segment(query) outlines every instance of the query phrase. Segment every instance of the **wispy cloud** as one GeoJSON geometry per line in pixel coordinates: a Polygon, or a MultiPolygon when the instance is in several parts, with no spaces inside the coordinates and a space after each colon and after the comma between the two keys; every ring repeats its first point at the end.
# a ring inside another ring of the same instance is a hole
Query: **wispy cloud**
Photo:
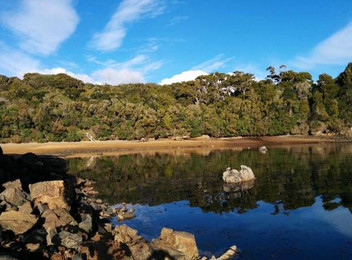
{"type": "Polygon", "coordinates": [[[160,0],[123,0],[118,7],[116,11],[110,20],[107,24],[102,32],[96,33],[93,37],[92,45],[98,50],[105,51],[110,51],[114,50],[118,48],[122,45],[122,42],[127,33],[127,24],[131,23],[138,20],[142,18],[152,18],[163,13],[165,6],[164,1],[160,0]]]}
{"type": "Polygon", "coordinates": [[[168,24],[165,25],[168,27],[170,27],[175,25],[181,22],[188,20],[189,17],[187,16],[177,16],[172,18],[171,18],[168,24]]]}
{"type": "Polygon", "coordinates": [[[163,64],[162,60],[154,61],[147,55],[145,54],[140,54],[128,60],[122,62],[118,62],[114,60],[110,59],[105,61],[101,61],[97,59],[93,56],[88,57],[88,62],[93,62],[106,68],[110,68],[116,70],[133,70],[138,71],[143,74],[159,69],[163,64]]]}
{"type": "Polygon", "coordinates": [[[192,67],[191,70],[201,70],[209,73],[214,71],[225,67],[228,63],[234,59],[234,57],[224,58],[224,56],[223,54],[219,54],[219,55],[202,63],[192,67]]]}
{"type": "Polygon", "coordinates": [[[317,65],[338,65],[343,64],[352,60],[352,22],[329,37],[318,44],[311,52],[311,53],[304,57],[300,56],[295,58],[291,63],[295,67],[307,69],[315,67],[317,65]]]}
{"type": "Polygon", "coordinates": [[[30,53],[48,55],[56,51],[61,43],[69,37],[74,32],[79,20],[78,16],[72,5],[72,0],[45,0],[21,0],[15,10],[2,13],[1,20],[6,27],[19,37],[19,45],[21,49],[30,53]]]}
{"type": "Polygon", "coordinates": [[[13,48],[0,41],[0,66],[2,73],[6,73],[8,75],[22,77],[25,73],[38,71],[40,67],[40,63],[38,60],[34,59],[22,51],[13,48]]]}

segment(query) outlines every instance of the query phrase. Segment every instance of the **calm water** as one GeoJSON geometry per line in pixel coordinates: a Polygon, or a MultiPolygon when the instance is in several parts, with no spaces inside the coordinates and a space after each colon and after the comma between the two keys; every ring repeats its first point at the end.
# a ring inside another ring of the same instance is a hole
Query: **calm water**
{"type": "Polygon", "coordinates": [[[163,226],[195,234],[198,246],[202,254],[220,254],[233,244],[237,245],[241,251],[239,258],[252,259],[352,259],[352,145],[342,145],[322,146],[297,146],[286,148],[269,149],[268,154],[261,154],[256,150],[230,151],[209,151],[203,150],[196,153],[185,153],[181,151],[166,153],[156,153],[152,155],[127,155],[116,157],[93,157],[85,159],[69,159],[70,172],[80,176],[97,180],[97,188],[104,199],[111,204],[118,204],[124,201],[130,203],[136,210],[137,218],[124,222],[137,230],[147,239],[158,237],[163,226]],[[230,166],[238,169],[241,163],[251,167],[257,179],[253,184],[234,187],[224,186],[221,176],[225,168],[230,166]]]}

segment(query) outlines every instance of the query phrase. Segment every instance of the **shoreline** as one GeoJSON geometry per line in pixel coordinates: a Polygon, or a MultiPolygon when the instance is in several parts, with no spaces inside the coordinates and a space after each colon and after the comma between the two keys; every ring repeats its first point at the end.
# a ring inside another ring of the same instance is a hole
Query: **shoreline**
{"type": "Polygon", "coordinates": [[[346,142],[345,138],[341,140],[336,138],[326,137],[302,136],[268,136],[264,137],[225,138],[212,139],[208,138],[197,138],[189,140],[180,140],[166,139],[147,141],[143,142],[137,141],[111,140],[107,141],[92,141],[70,142],[27,143],[14,144],[14,143],[0,144],[5,154],[22,154],[26,153],[47,154],[63,157],[73,157],[97,154],[102,155],[102,153],[109,155],[115,154],[115,155],[135,153],[185,149],[185,150],[206,149],[225,149],[256,148],[264,145],[273,148],[288,145],[301,145],[325,143],[331,143],[346,142]]]}

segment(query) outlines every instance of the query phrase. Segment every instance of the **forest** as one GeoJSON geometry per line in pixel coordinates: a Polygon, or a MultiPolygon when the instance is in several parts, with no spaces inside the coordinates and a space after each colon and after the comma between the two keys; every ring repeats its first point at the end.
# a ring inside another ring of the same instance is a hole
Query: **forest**
{"type": "Polygon", "coordinates": [[[97,140],[135,140],[152,138],[193,137],[208,135],[213,138],[242,136],[307,135],[352,135],[352,63],[350,63],[342,73],[335,78],[327,74],[321,74],[315,83],[310,73],[287,70],[285,66],[267,68],[268,76],[263,80],[258,81],[252,74],[238,71],[228,74],[218,72],[199,77],[192,81],[163,85],[151,83],[143,84],[127,84],[115,86],[107,85],[96,85],[80,81],[65,74],[43,75],[36,73],[26,73],[23,78],[0,76],[0,142],[5,143],[64,141],[76,141],[87,140],[87,132],[97,140]]]}

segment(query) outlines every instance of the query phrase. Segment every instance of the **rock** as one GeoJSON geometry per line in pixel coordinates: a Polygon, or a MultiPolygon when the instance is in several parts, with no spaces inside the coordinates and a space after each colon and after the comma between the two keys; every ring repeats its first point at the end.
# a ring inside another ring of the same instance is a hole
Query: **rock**
{"type": "Polygon", "coordinates": [[[223,178],[224,182],[229,183],[237,183],[254,180],[255,178],[255,177],[252,170],[248,167],[243,165],[241,165],[241,169],[240,171],[234,170],[236,169],[227,168],[225,172],[223,174],[223,178]]]}
{"type": "Polygon", "coordinates": [[[22,186],[20,180],[17,180],[12,182],[8,182],[3,185],[6,189],[0,194],[0,199],[5,201],[8,203],[17,207],[20,206],[29,201],[29,195],[25,192],[22,190],[22,186]]]}
{"type": "Polygon", "coordinates": [[[114,230],[115,232],[115,236],[114,240],[117,241],[124,243],[130,243],[133,241],[141,239],[140,235],[139,237],[137,231],[131,228],[126,225],[123,225],[119,226],[115,226],[114,230]]]}
{"type": "Polygon", "coordinates": [[[259,146],[259,150],[258,148],[259,152],[261,152],[262,154],[266,154],[266,153],[268,150],[266,146],[261,146],[260,148],[259,146]]]}
{"type": "Polygon", "coordinates": [[[3,151],[0,145],[0,157],[4,156],[3,155],[3,151]]]}
{"type": "Polygon", "coordinates": [[[82,236],[78,235],[80,234],[75,234],[65,231],[61,231],[60,233],[56,234],[53,238],[53,240],[54,244],[58,245],[62,245],[66,247],[66,248],[70,248],[78,250],[82,242],[82,236]]]}
{"type": "Polygon", "coordinates": [[[31,214],[27,214],[19,211],[6,211],[8,212],[3,212],[0,216],[0,225],[1,225],[3,229],[13,231],[16,235],[18,234],[22,234],[29,230],[30,229],[35,225],[37,221],[37,217],[31,214]]]}
{"type": "Polygon", "coordinates": [[[199,137],[195,137],[194,140],[199,140],[200,141],[205,140],[209,140],[212,138],[208,135],[203,135],[199,137]]]}
{"type": "Polygon", "coordinates": [[[227,260],[231,259],[236,255],[237,251],[237,248],[234,244],[231,248],[230,246],[230,249],[229,249],[222,255],[218,258],[216,259],[219,260],[227,260]]]}
{"type": "Polygon", "coordinates": [[[46,229],[50,229],[59,227],[67,225],[72,225],[74,226],[78,224],[74,218],[73,218],[67,210],[63,209],[58,209],[50,210],[52,209],[48,209],[40,216],[44,218],[45,218],[44,228],[46,229]]]}
{"type": "Polygon", "coordinates": [[[128,211],[121,211],[123,210],[119,211],[117,217],[118,221],[128,220],[134,218],[135,216],[134,212],[128,211]]]}
{"type": "Polygon", "coordinates": [[[98,204],[102,204],[103,203],[102,199],[96,199],[95,203],[96,202],[98,204]]]}
{"type": "Polygon", "coordinates": [[[93,231],[93,224],[92,217],[90,215],[86,214],[82,214],[82,222],[80,222],[78,226],[89,234],[93,231]]]}
{"type": "Polygon", "coordinates": [[[18,211],[23,212],[21,213],[31,214],[33,211],[31,204],[31,202],[29,201],[27,202],[22,205],[18,207],[18,211]]]}
{"type": "Polygon", "coordinates": [[[46,244],[46,237],[47,233],[45,229],[43,228],[38,228],[40,229],[35,229],[31,231],[26,233],[24,236],[23,241],[24,243],[39,244],[46,244]]]}
{"type": "Polygon", "coordinates": [[[197,259],[199,255],[194,235],[186,232],[180,232],[172,230],[173,229],[163,228],[160,237],[152,240],[151,245],[153,249],[165,251],[173,257],[177,259],[197,259]]]}
{"type": "Polygon", "coordinates": [[[40,244],[39,243],[33,244],[34,243],[30,243],[25,245],[27,246],[26,247],[28,251],[33,252],[37,251],[40,247],[40,244]]]}
{"type": "Polygon", "coordinates": [[[15,260],[19,259],[15,257],[10,255],[11,254],[1,253],[0,254],[0,260],[15,260]]]}
{"type": "Polygon", "coordinates": [[[143,238],[139,236],[138,235],[137,231],[131,228],[126,225],[122,225],[120,226],[116,226],[114,230],[115,231],[115,235],[114,240],[123,243],[127,244],[128,247],[131,252],[134,259],[147,259],[150,257],[151,253],[151,248],[143,238]]]}
{"type": "Polygon", "coordinates": [[[47,244],[48,246],[53,245],[53,241],[52,241],[54,236],[57,234],[57,229],[55,228],[48,228],[50,229],[46,229],[47,234],[46,238],[47,244]]]}
{"type": "Polygon", "coordinates": [[[223,189],[225,192],[238,193],[240,198],[241,196],[242,198],[242,191],[245,191],[250,189],[254,187],[254,184],[255,180],[251,180],[251,181],[240,182],[234,183],[224,183],[223,188],[223,189]]]}
{"type": "Polygon", "coordinates": [[[38,203],[47,204],[50,209],[64,208],[65,209],[70,210],[70,207],[67,202],[65,198],[65,190],[64,183],[61,179],[56,181],[50,181],[40,182],[30,185],[29,186],[31,199],[34,201],[34,205],[37,205],[38,203]]]}
{"type": "Polygon", "coordinates": [[[20,179],[18,179],[14,181],[5,182],[7,183],[5,183],[1,185],[5,188],[14,187],[12,188],[22,189],[22,185],[20,179]]]}

